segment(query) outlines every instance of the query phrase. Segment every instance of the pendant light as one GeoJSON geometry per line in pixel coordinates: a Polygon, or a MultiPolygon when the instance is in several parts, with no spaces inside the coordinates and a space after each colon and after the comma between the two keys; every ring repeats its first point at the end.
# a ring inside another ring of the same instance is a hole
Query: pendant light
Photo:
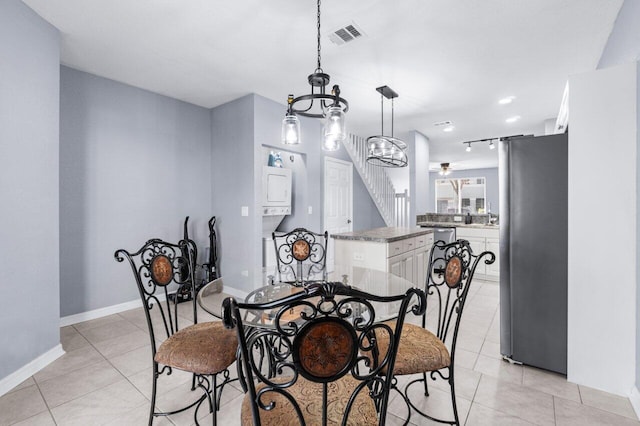
{"type": "Polygon", "coordinates": [[[384,167],[403,167],[407,166],[406,144],[405,142],[393,136],[394,112],[394,98],[398,97],[397,93],[385,85],[375,89],[381,94],[381,134],[367,138],[368,153],[367,160],[371,164],[384,167]],[[384,136],[384,98],[391,99],[392,106],[391,131],[391,136],[384,136]]]}
{"type": "Polygon", "coordinates": [[[326,87],[330,81],[330,76],[324,72],[321,66],[321,40],[320,31],[321,25],[320,16],[320,0],[317,0],[317,66],[314,72],[308,76],[308,81],[311,87],[311,94],[295,97],[291,93],[288,97],[286,115],[282,122],[282,143],[287,144],[300,144],[300,126],[298,115],[308,117],[325,119],[323,130],[323,138],[322,149],[329,151],[335,151],[346,138],[345,119],[345,114],[348,110],[348,102],[340,96],[340,89],[338,85],[334,85],[330,94],[326,93],[326,87]]]}

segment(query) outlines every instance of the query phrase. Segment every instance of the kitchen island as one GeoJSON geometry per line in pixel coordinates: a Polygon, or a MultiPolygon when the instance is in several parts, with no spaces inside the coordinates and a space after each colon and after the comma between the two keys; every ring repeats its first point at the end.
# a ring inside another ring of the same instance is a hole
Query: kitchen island
{"type": "Polygon", "coordinates": [[[335,260],[342,265],[348,265],[375,269],[391,273],[404,278],[419,286],[423,286],[426,278],[426,272],[429,253],[433,243],[433,228],[411,228],[383,227],[369,230],[330,235],[335,241],[335,260]]]}
{"type": "Polygon", "coordinates": [[[476,223],[468,224],[457,222],[418,221],[417,225],[426,229],[443,228],[456,228],[456,239],[463,239],[468,240],[474,253],[478,254],[486,250],[493,252],[497,258],[493,264],[489,265],[481,263],[477,266],[476,275],[480,278],[493,281],[498,281],[500,270],[499,254],[500,250],[499,245],[499,234],[500,230],[498,225],[476,223]]]}

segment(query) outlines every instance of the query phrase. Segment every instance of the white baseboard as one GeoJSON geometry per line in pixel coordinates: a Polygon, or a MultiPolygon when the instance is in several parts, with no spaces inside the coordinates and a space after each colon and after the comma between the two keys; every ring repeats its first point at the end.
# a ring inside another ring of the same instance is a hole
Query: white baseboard
{"type": "Polygon", "coordinates": [[[634,386],[629,397],[629,399],[635,411],[636,415],[640,418],[640,391],[639,391],[637,386],[634,386]]]}
{"type": "Polygon", "coordinates": [[[60,343],[53,348],[38,357],[21,368],[17,370],[0,380],[0,396],[5,394],[24,381],[66,353],[65,352],[60,343]]]}
{"type": "Polygon", "coordinates": [[[60,318],[60,327],[67,326],[90,320],[137,308],[142,307],[142,303],[140,299],[135,300],[106,307],[84,312],[63,317],[60,318]]]}
{"type": "MultiPolygon", "coordinates": [[[[137,308],[143,307],[140,299],[130,301],[93,310],[71,315],[60,318],[60,327],[64,327],[86,321],[99,318],[137,308]]],[[[161,302],[167,299],[164,294],[158,294],[157,299],[161,302]]],[[[173,294],[175,292],[169,292],[169,294],[173,294]]]]}

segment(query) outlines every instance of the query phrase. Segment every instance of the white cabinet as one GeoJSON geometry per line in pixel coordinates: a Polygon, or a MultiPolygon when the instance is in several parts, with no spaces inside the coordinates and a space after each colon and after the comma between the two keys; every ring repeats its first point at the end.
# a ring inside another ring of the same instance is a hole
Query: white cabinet
{"type": "Polygon", "coordinates": [[[414,256],[415,256],[413,251],[410,251],[388,258],[388,271],[395,275],[399,276],[406,279],[411,282],[415,283],[415,265],[414,256]]]}
{"type": "Polygon", "coordinates": [[[495,254],[496,258],[494,263],[490,265],[486,265],[486,275],[488,278],[498,280],[500,272],[499,251],[499,239],[495,238],[486,238],[486,250],[493,252],[495,254]]]}
{"type": "Polygon", "coordinates": [[[426,276],[428,268],[429,254],[434,242],[434,238],[433,234],[424,234],[416,237],[416,244],[414,253],[415,273],[413,282],[417,285],[422,286],[425,284],[426,276]]]}
{"type": "Polygon", "coordinates": [[[475,275],[480,278],[495,281],[499,280],[499,229],[483,228],[475,228],[457,227],[455,236],[459,239],[464,239],[469,241],[472,250],[474,254],[478,255],[484,251],[492,251],[496,257],[495,263],[486,266],[483,259],[477,266],[475,275]]]}
{"type": "Polygon", "coordinates": [[[417,286],[424,286],[430,249],[433,244],[433,233],[416,235],[412,233],[403,238],[390,242],[343,239],[335,239],[335,254],[336,264],[348,266],[358,266],[376,269],[391,273],[409,280],[417,286]]]}

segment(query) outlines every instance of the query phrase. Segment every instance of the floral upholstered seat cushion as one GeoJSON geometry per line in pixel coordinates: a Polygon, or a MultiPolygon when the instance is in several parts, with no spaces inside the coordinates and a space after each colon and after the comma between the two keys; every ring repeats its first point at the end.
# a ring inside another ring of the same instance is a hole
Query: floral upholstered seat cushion
{"type": "MultiPolygon", "coordinates": [[[[431,332],[423,327],[408,323],[405,323],[402,330],[394,368],[394,375],[407,375],[437,370],[449,366],[451,362],[449,352],[443,342],[439,339],[431,332]]],[[[385,354],[389,344],[389,335],[379,333],[377,336],[379,349],[381,354],[385,354]]],[[[387,322],[393,331],[395,330],[396,322],[387,322]]],[[[368,353],[367,356],[371,357],[368,353]]]]}
{"type": "Polygon", "coordinates": [[[235,330],[226,330],[222,322],[207,322],[195,324],[181,329],[162,343],[158,349],[154,358],[156,362],[182,370],[205,375],[214,374],[226,369],[235,361],[238,343],[235,330]]]}
{"type": "MultiPolygon", "coordinates": [[[[295,384],[285,390],[298,402],[307,425],[317,425],[322,424],[322,384],[307,380],[300,375],[295,384]]],[[[346,406],[352,393],[360,382],[350,375],[346,375],[336,381],[328,383],[328,425],[341,425],[346,406]]],[[[294,406],[283,396],[275,392],[266,392],[262,397],[262,402],[268,405],[271,401],[275,402],[275,408],[269,411],[259,409],[261,425],[274,426],[300,425],[294,406]]],[[[369,396],[367,386],[359,393],[349,414],[347,424],[352,426],[365,425],[378,425],[378,420],[374,402],[369,396]]],[[[247,392],[243,400],[241,414],[241,422],[243,426],[253,425],[250,396],[247,392]]],[[[280,383],[287,381],[291,377],[274,379],[280,383]]],[[[256,392],[265,387],[263,383],[256,385],[256,392]]]]}

